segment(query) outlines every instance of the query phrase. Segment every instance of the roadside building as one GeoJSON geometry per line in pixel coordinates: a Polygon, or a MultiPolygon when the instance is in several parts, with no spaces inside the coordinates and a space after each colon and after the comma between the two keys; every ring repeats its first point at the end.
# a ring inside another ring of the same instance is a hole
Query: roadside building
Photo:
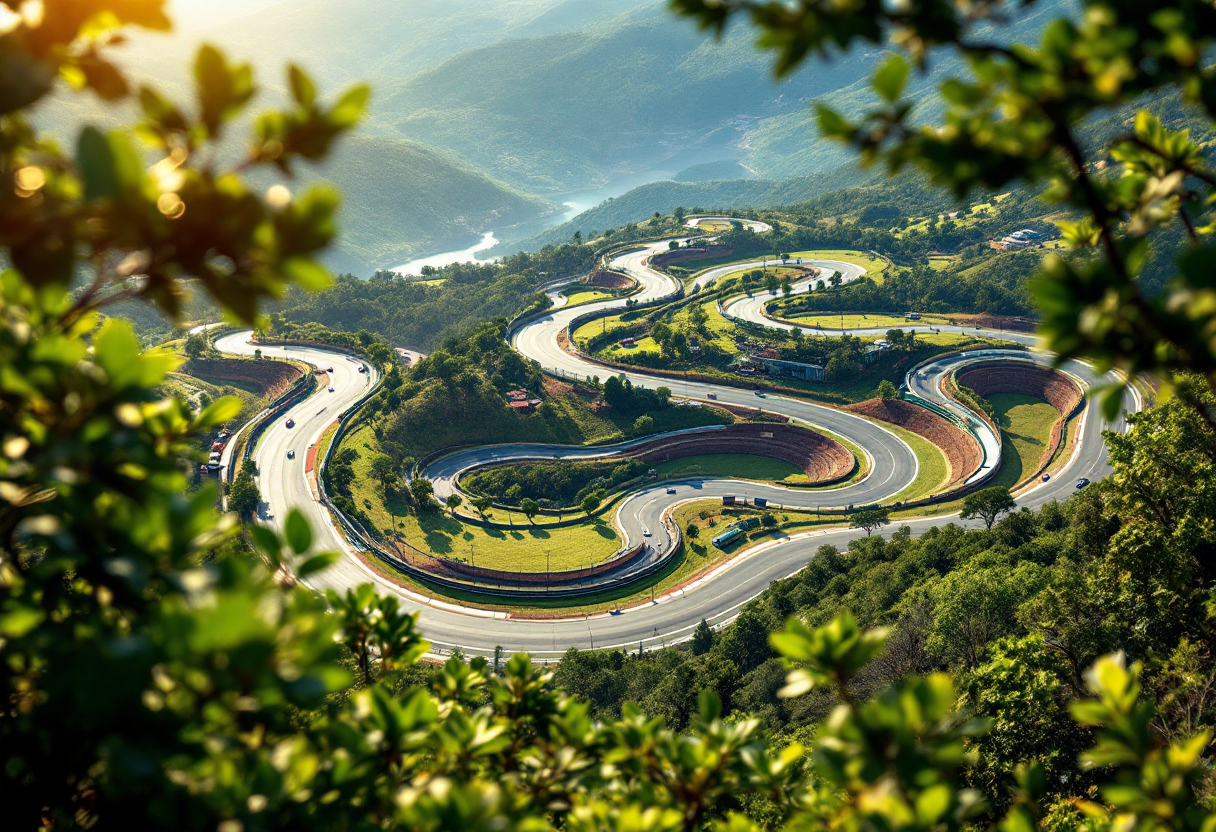
{"type": "Polygon", "coordinates": [[[752,367],[771,375],[817,382],[824,380],[824,367],[821,365],[785,360],[760,354],[756,354],[749,357],[748,362],[752,367]]]}

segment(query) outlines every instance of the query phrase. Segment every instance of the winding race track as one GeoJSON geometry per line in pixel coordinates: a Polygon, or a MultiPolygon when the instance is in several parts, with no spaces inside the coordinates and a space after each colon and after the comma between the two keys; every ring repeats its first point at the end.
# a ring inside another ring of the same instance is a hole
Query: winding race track
{"type": "MultiPolygon", "coordinates": [[[[730,560],[695,583],[648,602],[610,614],[547,620],[511,618],[509,613],[474,609],[408,591],[373,572],[351,551],[361,546],[350,542],[321,503],[307,465],[308,449],[341,412],[358,402],[376,382],[373,366],[359,374],[357,359],[319,347],[260,347],[269,355],[283,355],[332,370],[330,384],[293,407],[266,431],[255,452],[265,504],[260,514],[264,523],[278,528],[290,507],[300,508],[313,525],[316,550],[337,550],[347,555],[327,571],[308,580],[313,588],[343,590],[371,581],[420,613],[420,626],[439,653],[459,647],[467,654],[491,654],[498,645],[508,652],[525,651],[542,660],[557,659],[569,647],[649,649],[686,640],[703,618],[715,627],[732,621],[742,606],[774,582],[802,569],[819,546],[829,544],[842,548],[863,532],[845,529],[815,530],[758,546],[730,560]]],[[[660,556],[674,544],[674,531],[663,517],[676,503],[731,494],[768,497],[771,502],[793,507],[863,505],[892,499],[917,478],[917,460],[909,446],[879,424],[840,410],[782,396],[627,371],[633,385],[670,387],[676,397],[704,401],[763,408],[848,440],[867,454],[869,475],[844,487],[818,491],[731,480],[692,478],[641,489],[622,501],[614,519],[627,542],[640,542],[643,527],[652,530],[655,556],[660,556]]],[[[558,337],[574,318],[595,310],[609,314],[625,305],[616,299],[554,310],[519,327],[511,336],[515,348],[556,376],[583,378],[617,372],[562,348],[558,337]]],[[[1032,507],[1069,497],[1079,476],[1097,480],[1110,472],[1101,430],[1123,430],[1123,420],[1107,425],[1087,402],[1073,455],[1055,477],[1017,495],[1018,505],[1032,507]]],[[[440,497],[450,492],[460,471],[479,464],[525,459],[602,456],[614,449],[510,445],[470,448],[438,459],[426,469],[440,497]]],[[[611,265],[639,280],[638,302],[656,302],[678,295],[680,283],[646,265],[649,257],[668,248],[666,240],[618,254],[611,265]]],[[[939,393],[938,381],[974,357],[946,356],[909,374],[908,390],[958,413],[960,407],[939,393]]],[[[793,327],[764,315],[764,297],[733,299],[724,305],[724,314],[768,326],[793,327]]],[[[982,358],[1050,364],[1050,355],[1009,350],[987,350],[982,358]]],[[[217,338],[216,347],[231,354],[252,355],[249,332],[217,338]]],[[[855,280],[864,270],[847,262],[802,261],[855,280]]],[[[1071,363],[1062,368],[1086,387],[1102,382],[1085,364],[1071,363]]],[[[903,522],[915,535],[946,520],[938,517],[903,522]]],[[[985,449],[985,466],[992,464],[996,437],[984,437],[985,426],[976,431],[985,449]]],[[[700,285],[751,264],[733,264],[699,277],[700,285]]],[[[1028,343],[1031,336],[983,331],[985,336],[1028,343]]],[[[1134,411],[1141,405],[1130,388],[1124,409],[1134,411]]],[[[769,230],[764,223],[751,223],[758,232],[769,230]]],[[[839,333],[802,327],[804,332],[839,333]]]]}

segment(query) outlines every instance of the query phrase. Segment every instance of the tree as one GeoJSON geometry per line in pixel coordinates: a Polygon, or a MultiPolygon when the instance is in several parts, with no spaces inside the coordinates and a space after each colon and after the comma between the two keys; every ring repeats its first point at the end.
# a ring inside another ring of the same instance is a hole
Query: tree
{"type": "Polygon", "coordinates": [[[632,426],[632,433],[636,436],[644,436],[653,433],[654,429],[654,420],[652,416],[648,415],[640,415],[634,422],[632,426]]]}
{"type": "Polygon", "coordinates": [[[259,487],[253,479],[250,467],[246,465],[242,467],[229,487],[228,502],[228,509],[244,516],[256,513],[261,503],[261,497],[259,487]]]}
{"type": "Polygon", "coordinates": [[[868,538],[872,531],[890,524],[889,510],[884,508],[872,508],[857,511],[850,515],[850,528],[865,530],[868,538]]]}
{"type": "Polygon", "coordinates": [[[767,291],[775,294],[780,285],[780,278],[774,273],[768,273],[764,280],[764,286],[767,291]]]}
{"type": "Polygon", "coordinates": [[[470,499],[470,504],[482,519],[486,519],[489,510],[492,506],[492,500],[484,497],[478,497],[470,499]]]}
{"type": "Polygon", "coordinates": [[[878,385],[877,390],[880,399],[887,401],[897,398],[898,394],[898,390],[893,383],[886,379],[882,379],[878,385]]]}
{"type": "Polygon", "coordinates": [[[703,617],[695,629],[690,644],[693,654],[699,656],[709,652],[714,643],[714,632],[703,617]]]}
{"type": "Polygon", "coordinates": [[[452,493],[445,498],[445,503],[451,515],[455,516],[456,509],[463,503],[463,499],[460,494],[452,493]]]}
{"type": "Polygon", "coordinates": [[[1005,487],[995,486],[974,492],[965,498],[960,515],[962,519],[980,518],[985,522],[986,528],[990,530],[1000,515],[1013,510],[1016,506],[1016,502],[1005,487]]]}
{"type": "Polygon", "coordinates": [[[584,513],[589,516],[598,509],[602,501],[597,493],[592,493],[585,496],[581,501],[580,506],[584,513]]]}
{"type": "Polygon", "coordinates": [[[765,511],[761,517],[761,525],[766,528],[774,528],[778,525],[778,521],[773,513],[769,511],[765,511]]]}
{"type": "Polygon", "coordinates": [[[690,521],[686,528],[686,535],[690,540],[694,540],[698,538],[700,534],[700,527],[694,522],[690,521]]]}
{"type": "Polygon", "coordinates": [[[399,476],[392,458],[386,454],[379,453],[372,456],[369,472],[371,476],[380,482],[381,486],[386,488],[398,480],[399,476]]]}
{"type": "Polygon", "coordinates": [[[433,507],[435,503],[433,496],[434,490],[433,483],[428,479],[422,476],[418,476],[410,481],[409,489],[412,499],[419,510],[427,510],[433,507]]]}
{"type": "Polygon", "coordinates": [[[669,250],[675,250],[680,247],[679,242],[675,240],[671,240],[669,243],[669,250]]]}
{"type": "Polygon", "coordinates": [[[520,501],[519,507],[521,511],[525,516],[530,524],[533,523],[533,519],[539,511],[539,504],[534,500],[530,498],[525,498],[520,501]]]}
{"type": "Polygon", "coordinates": [[[184,351],[189,358],[199,358],[210,349],[210,344],[205,331],[200,331],[189,335],[186,340],[184,347],[184,351]]]}

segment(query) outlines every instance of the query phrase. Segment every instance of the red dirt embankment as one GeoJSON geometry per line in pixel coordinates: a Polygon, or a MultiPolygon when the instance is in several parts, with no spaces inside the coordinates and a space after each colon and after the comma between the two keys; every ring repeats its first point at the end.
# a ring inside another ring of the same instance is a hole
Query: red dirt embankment
{"type": "Polygon", "coordinates": [[[811,483],[825,484],[837,481],[851,475],[855,465],[854,457],[843,445],[828,437],[800,427],[776,423],[743,423],[712,430],[656,439],[634,449],[630,455],[650,464],[705,454],[745,454],[776,459],[798,466],[805,472],[811,483]]]}
{"type": "Polygon", "coordinates": [[[1048,402],[1063,415],[1069,414],[1082,401],[1082,393],[1074,381],[1056,370],[1035,365],[981,364],[967,367],[955,375],[958,383],[971,389],[981,396],[997,393],[1016,393],[1031,396],[1048,402]]]}
{"type": "Polygon", "coordinates": [[[299,368],[287,362],[272,360],[206,359],[191,359],[182,367],[182,372],[206,381],[235,382],[253,387],[264,397],[272,400],[283,394],[303,374],[299,368]]]}
{"type": "Polygon", "coordinates": [[[983,450],[975,439],[945,419],[918,406],[899,400],[873,399],[846,407],[847,410],[896,425],[924,437],[945,453],[950,467],[950,480],[942,490],[947,490],[963,483],[981,464],[983,450]]]}
{"type": "Polygon", "coordinates": [[[636,280],[625,275],[603,269],[597,268],[581,282],[592,287],[615,289],[622,289],[631,288],[636,285],[636,280]]]}
{"type": "Polygon", "coordinates": [[[1036,469],[1025,478],[1023,482],[1038,477],[1054,456],[1063,439],[1066,420],[1084,401],[1083,391],[1071,378],[1056,370],[1035,365],[978,364],[967,367],[956,373],[955,377],[958,384],[968,387],[983,397],[996,393],[1016,393],[1044,400],[1053,406],[1061,416],[1053,425],[1049,441],[1036,469]]]}

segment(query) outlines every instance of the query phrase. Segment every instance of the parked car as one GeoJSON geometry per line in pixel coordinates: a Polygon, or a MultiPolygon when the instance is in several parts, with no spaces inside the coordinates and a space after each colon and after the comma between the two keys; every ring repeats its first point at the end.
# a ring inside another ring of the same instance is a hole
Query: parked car
{"type": "Polygon", "coordinates": [[[286,427],[290,429],[291,428],[293,428],[295,424],[294,419],[289,418],[286,422],[286,427]]]}
{"type": "Polygon", "coordinates": [[[295,455],[295,453],[293,449],[289,449],[287,452],[287,458],[290,459],[294,459],[295,455]]]}
{"type": "Polygon", "coordinates": [[[1077,481],[1076,485],[1076,489],[1081,489],[1090,484],[1090,480],[1086,478],[1082,478],[1077,481]]]}

